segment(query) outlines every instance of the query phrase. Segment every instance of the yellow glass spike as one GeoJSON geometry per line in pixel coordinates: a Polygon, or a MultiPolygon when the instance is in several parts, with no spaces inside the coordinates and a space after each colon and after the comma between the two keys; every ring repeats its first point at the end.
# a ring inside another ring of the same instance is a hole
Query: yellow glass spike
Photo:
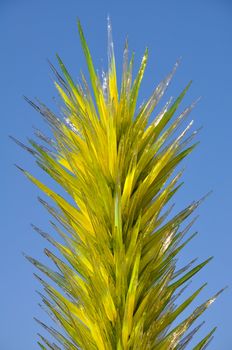
{"type": "MultiPolygon", "coordinates": [[[[130,59],[127,41],[123,53],[122,79],[119,86],[112,36],[112,27],[108,18],[108,70],[101,79],[98,75],[81,25],[78,20],[79,35],[89,74],[90,86],[82,73],[81,83],[75,83],[61,59],[57,57],[62,76],[54,69],[57,80],[55,84],[63,103],[62,116],[58,118],[44,105],[27,100],[47,121],[53,134],[52,139],[40,133],[36,134],[46,146],[29,139],[30,147],[15,141],[36,158],[36,162],[59,186],[44,184],[26,171],[25,175],[54,202],[55,208],[42,199],[39,200],[58,223],[51,225],[63,241],[54,239],[39,229],[35,229],[58,250],[58,257],[45,248],[45,253],[55,265],[55,270],[30,257],[26,256],[53,284],[37,276],[44,289],[45,295],[41,294],[43,303],[61,328],[61,332],[43,325],[66,350],[167,350],[183,348],[188,344],[198,327],[189,333],[189,329],[215,299],[219,293],[200,306],[189,316],[179,322],[175,320],[192,302],[202,290],[201,288],[182,301],[178,298],[185,292],[186,282],[200,271],[211,259],[206,260],[194,267],[195,259],[179,270],[176,266],[176,257],[193,237],[182,240],[191,228],[191,223],[181,227],[203,200],[194,202],[175,215],[171,215],[172,198],[180,186],[179,182],[182,172],[174,173],[180,164],[195,147],[192,141],[197,132],[189,133],[192,122],[173,140],[172,135],[185,120],[194,105],[189,106],[176,118],[175,113],[190,86],[189,83],[172,104],[170,100],[155,116],[155,109],[175,73],[177,66],[155,89],[148,100],[138,107],[138,97],[148,58],[148,49],[144,54],[137,74],[133,73],[134,53],[130,59]],[[62,195],[57,194],[62,187],[62,195]]],[[[40,348],[44,350],[48,347],[54,350],[60,348],[55,343],[51,343],[41,336],[40,348]]],[[[194,347],[199,350],[206,346],[213,336],[211,332],[194,347]]]]}

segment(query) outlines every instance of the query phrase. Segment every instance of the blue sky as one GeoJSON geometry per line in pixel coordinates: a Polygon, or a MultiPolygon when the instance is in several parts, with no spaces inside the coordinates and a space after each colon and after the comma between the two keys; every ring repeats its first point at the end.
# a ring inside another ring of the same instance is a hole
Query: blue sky
{"type": "MultiPolygon", "coordinates": [[[[46,131],[47,127],[36,113],[23,101],[22,94],[32,98],[37,97],[48,105],[56,110],[57,94],[53,85],[51,72],[45,59],[49,58],[54,64],[57,51],[77,80],[80,70],[86,71],[77,33],[76,19],[80,18],[93,55],[95,64],[99,69],[106,64],[106,18],[109,13],[112,21],[117,64],[120,72],[122,52],[125,37],[128,36],[130,48],[135,51],[136,68],[146,45],[149,49],[149,63],[141,89],[140,101],[148,97],[154,87],[169,71],[178,58],[182,56],[182,62],[166,97],[176,96],[190,79],[193,79],[193,84],[183,104],[182,108],[199,96],[203,97],[192,114],[196,127],[204,126],[198,138],[201,142],[197,149],[185,162],[184,186],[176,197],[176,208],[180,208],[212,189],[213,193],[197,212],[201,215],[194,227],[200,233],[182,255],[180,262],[185,262],[197,256],[202,260],[213,254],[214,259],[201,273],[192,284],[196,288],[204,281],[208,281],[208,286],[198,300],[201,302],[225,285],[232,285],[231,266],[232,233],[231,229],[232,167],[231,159],[232,141],[232,115],[231,111],[232,85],[232,3],[228,0],[196,0],[192,1],[176,0],[80,1],[30,0],[0,0],[1,128],[0,132],[1,170],[1,250],[0,258],[1,274],[0,298],[1,302],[0,325],[0,342],[2,350],[27,350],[36,348],[36,334],[41,328],[33,321],[33,315],[45,321],[46,316],[37,305],[39,298],[35,291],[40,288],[32,274],[34,270],[22,257],[22,251],[46,261],[42,249],[48,244],[33,232],[30,226],[31,222],[46,230],[50,229],[48,224],[49,216],[39,204],[36,198],[41,193],[20,174],[12,164],[17,163],[49,184],[49,179],[36,167],[32,158],[9,140],[8,135],[13,135],[23,141],[32,136],[34,126],[46,131]]],[[[231,288],[226,291],[203,317],[206,322],[202,334],[217,324],[218,328],[214,341],[209,348],[213,350],[217,349],[230,350],[232,345],[231,325],[232,319],[231,288]]]]}

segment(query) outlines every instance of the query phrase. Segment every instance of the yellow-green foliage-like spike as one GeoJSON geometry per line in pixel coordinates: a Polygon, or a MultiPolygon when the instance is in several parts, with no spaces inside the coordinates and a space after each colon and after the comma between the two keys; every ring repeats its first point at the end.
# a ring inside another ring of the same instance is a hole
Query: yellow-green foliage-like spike
{"type": "MultiPolygon", "coordinates": [[[[24,174],[54,202],[55,208],[40,198],[40,202],[59,223],[51,225],[63,240],[59,242],[35,226],[32,227],[58,251],[58,256],[46,248],[45,253],[55,265],[55,270],[26,255],[27,259],[37,267],[52,283],[36,275],[45,293],[39,293],[46,310],[60,326],[60,331],[39,321],[40,325],[54,337],[59,346],[40,335],[38,344],[41,349],[92,350],[182,350],[189,343],[202,324],[186,334],[193,323],[215,299],[219,293],[198,307],[178,324],[178,318],[198,296],[205,284],[178,303],[179,298],[186,288],[186,282],[196,274],[209,262],[211,257],[193,267],[195,259],[182,268],[176,268],[176,257],[195,235],[191,234],[182,242],[195,220],[188,223],[188,219],[203,200],[194,202],[170,218],[170,201],[181,185],[179,181],[183,172],[175,170],[186,156],[191,153],[196,144],[190,144],[195,133],[188,135],[192,122],[185,127],[179,136],[171,137],[185,120],[195,104],[189,105],[178,117],[173,118],[191,84],[187,85],[172,104],[170,100],[155,117],[153,111],[163,95],[177,68],[177,63],[171,72],[155,89],[148,101],[137,111],[137,100],[148,57],[147,48],[142,59],[141,65],[133,82],[132,73],[134,54],[129,60],[127,40],[123,55],[123,69],[120,89],[118,83],[110,20],[108,18],[108,72],[104,75],[102,83],[96,72],[80,22],[78,26],[80,38],[90,76],[91,88],[82,74],[82,84],[76,84],[59,56],[57,58],[64,78],[51,66],[58,80],[55,84],[64,103],[63,118],[58,118],[43,104],[38,106],[27,100],[47,121],[53,132],[53,141],[37,130],[37,136],[47,143],[46,147],[30,139],[30,148],[15,140],[18,144],[35,156],[37,164],[66,191],[62,196],[23,169],[24,174]]],[[[194,349],[203,349],[212,339],[213,330],[200,341],[194,349]]]]}
{"type": "Polygon", "coordinates": [[[201,342],[197,344],[193,349],[194,350],[201,350],[206,349],[206,346],[209,345],[210,341],[213,339],[213,335],[217,328],[218,327],[214,327],[205,338],[200,341],[201,342]]]}

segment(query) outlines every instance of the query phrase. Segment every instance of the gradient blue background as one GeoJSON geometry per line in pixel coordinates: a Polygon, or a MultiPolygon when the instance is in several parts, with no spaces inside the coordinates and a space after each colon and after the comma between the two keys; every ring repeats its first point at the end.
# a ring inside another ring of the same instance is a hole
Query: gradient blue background
{"type": "MultiPolygon", "coordinates": [[[[36,348],[37,333],[41,328],[33,321],[33,315],[47,321],[46,316],[37,305],[39,298],[34,289],[40,288],[37,282],[32,275],[33,267],[22,258],[21,252],[24,251],[44,261],[43,248],[48,245],[31,230],[30,222],[49,230],[48,215],[35,199],[41,193],[18,172],[12,163],[17,163],[50,184],[50,180],[34,165],[34,159],[10,141],[8,135],[13,135],[23,141],[32,136],[33,125],[47,131],[47,127],[36,113],[22,98],[23,93],[31,98],[37,97],[56,110],[56,103],[52,98],[57,96],[46,59],[48,58],[55,63],[55,52],[59,53],[76,79],[81,69],[86,72],[76,28],[76,17],[81,19],[96,65],[99,69],[106,64],[106,17],[109,12],[112,20],[118,68],[121,72],[121,59],[124,40],[128,34],[130,48],[136,52],[135,60],[137,68],[145,46],[149,47],[149,63],[142,86],[140,100],[149,96],[153,88],[167,73],[178,58],[182,55],[182,63],[166,96],[162,103],[171,95],[176,96],[189,80],[193,78],[193,84],[181,108],[183,108],[200,94],[203,98],[192,114],[196,127],[204,125],[199,137],[201,144],[185,163],[186,169],[184,176],[185,184],[176,197],[177,209],[200,197],[213,188],[213,194],[199,209],[200,218],[194,226],[200,233],[184,252],[180,261],[184,263],[197,256],[204,259],[211,255],[215,256],[214,260],[203,270],[193,284],[194,289],[206,280],[210,283],[199,299],[199,303],[225,285],[231,285],[232,234],[231,230],[232,166],[231,162],[232,140],[232,115],[231,110],[232,88],[232,3],[228,0],[204,0],[187,1],[181,0],[135,1],[79,1],[31,0],[26,1],[0,0],[0,6],[1,128],[0,132],[1,150],[1,243],[0,264],[1,268],[0,289],[0,350],[27,350],[36,348]]],[[[200,335],[209,330],[215,325],[219,326],[215,339],[209,348],[213,350],[230,350],[232,346],[232,304],[230,287],[218,300],[203,317],[207,322],[200,335]]]]}

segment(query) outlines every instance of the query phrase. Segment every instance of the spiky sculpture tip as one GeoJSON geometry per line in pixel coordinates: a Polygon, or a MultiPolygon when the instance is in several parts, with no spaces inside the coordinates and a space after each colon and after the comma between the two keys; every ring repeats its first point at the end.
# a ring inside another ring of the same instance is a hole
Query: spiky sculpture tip
{"type": "MultiPolygon", "coordinates": [[[[83,75],[81,85],[75,84],[59,56],[57,56],[63,77],[51,66],[57,78],[56,86],[65,106],[63,118],[58,118],[43,104],[38,105],[28,100],[50,125],[54,136],[54,141],[37,131],[36,135],[48,145],[49,149],[30,140],[31,148],[25,146],[36,158],[38,165],[50,175],[71,197],[71,203],[25,171],[27,177],[55,202],[56,209],[42,199],[39,200],[60,224],[51,224],[64,241],[63,245],[35,226],[33,227],[57,249],[66,261],[59,258],[46,248],[45,253],[55,264],[59,271],[54,271],[31,257],[27,257],[34,265],[57,284],[59,290],[38,277],[47,295],[41,297],[48,311],[63,329],[63,333],[39,323],[67,350],[81,349],[88,350],[125,350],[129,349],[184,350],[202,324],[188,332],[189,328],[211,303],[217,295],[196,308],[194,312],[178,324],[175,320],[198,295],[206,284],[196,290],[183,302],[176,305],[176,301],[186,288],[186,282],[208,263],[210,258],[193,267],[194,261],[177,271],[175,257],[196,234],[191,235],[183,242],[195,219],[182,228],[181,225],[199,205],[200,201],[194,202],[173,217],[169,218],[170,209],[163,210],[181,185],[177,184],[183,172],[173,175],[177,166],[197,145],[191,143],[195,133],[185,137],[192,123],[178,136],[171,140],[171,136],[190,113],[194,105],[193,103],[169,124],[189,87],[190,82],[174,102],[170,100],[152,121],[154,110],[168,86],[177,68],[177,63],[172,71],[156,88],[149,99],[137,111],[136,106],[139,89],[147,62],[148,51],[146,50],[136,77],[132,81],[133,56],[129,61],[127,41],[123,52],[123,69],[120,91],[118,86],[110,22],[108,20],[108,50],[109,68],[102,81],[96,73],[80,22],[78,24],[80,39],[90,75],[92,93],[83,75]]],[[[39,346],[43,349],[59,350],[59,346],[40,335],[39,346]]],[[[212,338],[214,328],[194,349],[204,349],[212,338]]]]}

